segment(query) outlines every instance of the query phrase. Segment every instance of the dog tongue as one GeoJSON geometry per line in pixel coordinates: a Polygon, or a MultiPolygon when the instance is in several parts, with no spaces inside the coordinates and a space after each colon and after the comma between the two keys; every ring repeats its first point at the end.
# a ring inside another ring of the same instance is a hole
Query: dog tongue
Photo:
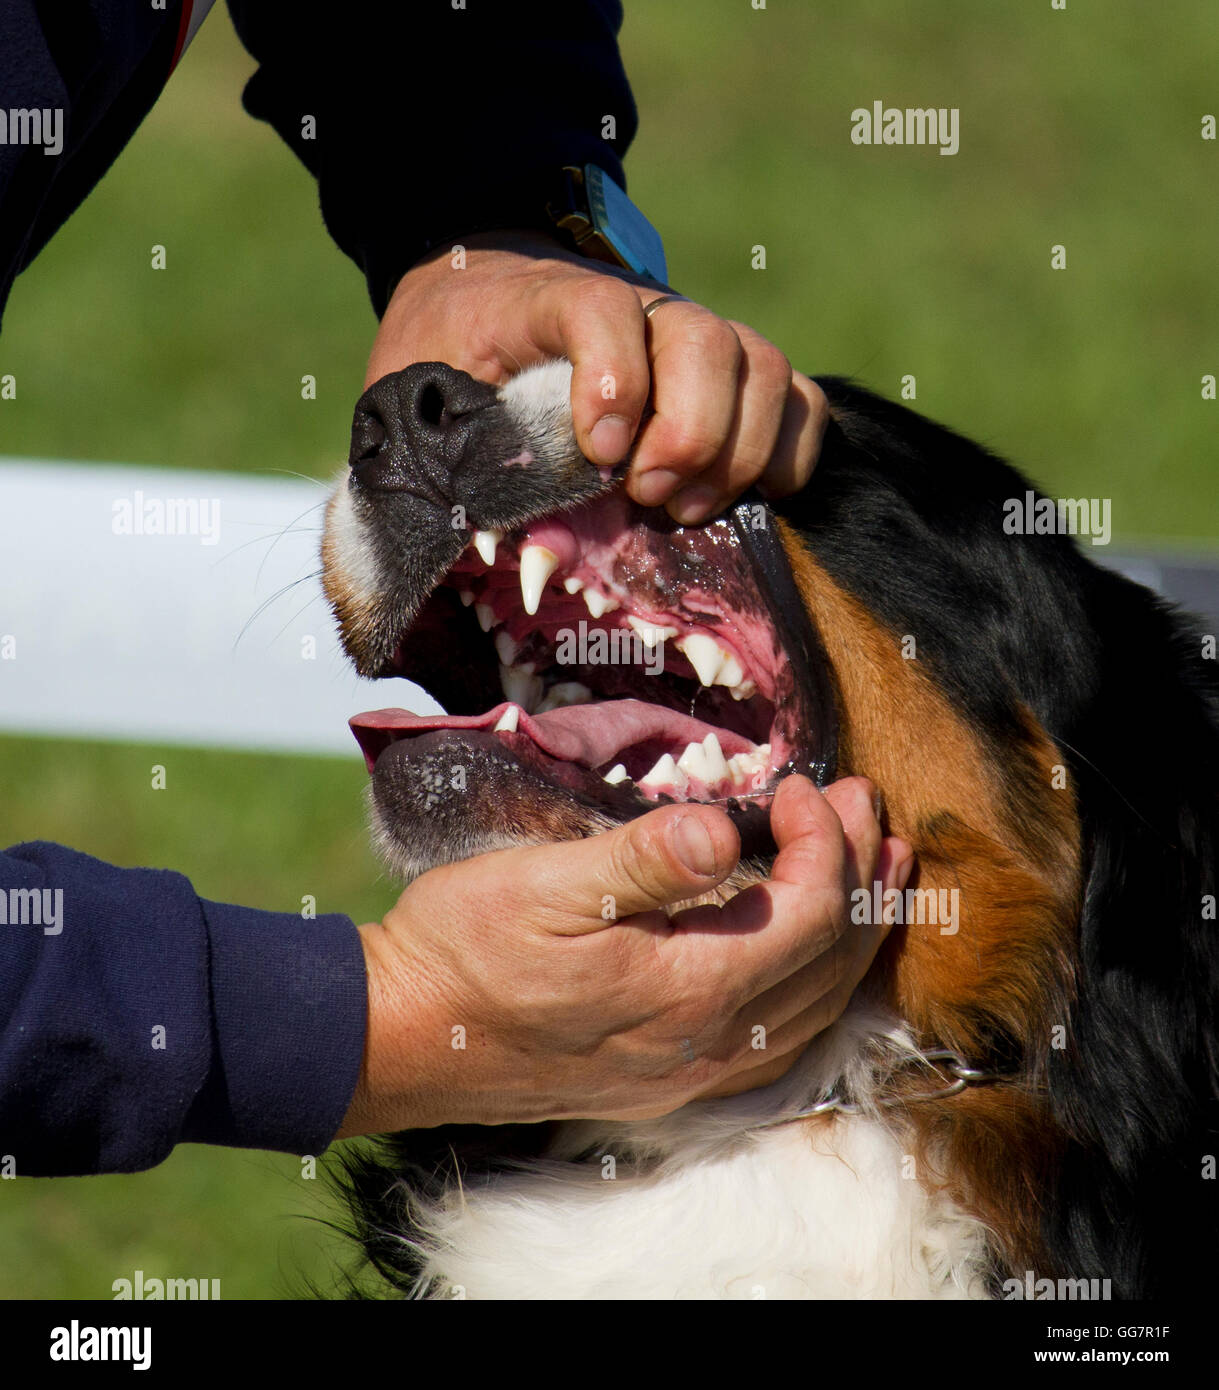
{"type": "MultiPolygon", "coordinates": [[[[606,765],[623,749],[654,740],[667,741],[679,752],[691,742],[702,742],[709,733],[716,733],[725,758],[751,751],[753,746],[744,736],[709,724],[669,708],[632,699],[561,707],[533,717],[521,709],[518,718],[518,732],[527,735],[546,755],[593,769],[606,765]]],[[[383,709],[354,716],[349,723],[364,752],[370,772],[380,751],[396,738],[444,729],[491,731],[509,706],[507,701],[477,716],[415,715],[400,709],[383,709]]]]}

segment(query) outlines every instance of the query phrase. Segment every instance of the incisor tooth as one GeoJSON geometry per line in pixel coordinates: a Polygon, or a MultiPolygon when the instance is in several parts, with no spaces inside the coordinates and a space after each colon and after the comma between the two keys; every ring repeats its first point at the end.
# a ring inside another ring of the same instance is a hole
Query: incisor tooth
{"type": "Polygon", "coordinates": [[[495,634],[494,645],[502,665],[512,666],[520,650],[520,646],[504,628],[495,634]]]}
{"type": "Polygon", "coordinates": [[[509,704],[494,727],[493,732],[505,731],[510,732],[518,730],[518,726],[520,710],[516,704],[509,704]]]}
{"type": "Polygon", "coordinates": [[[586,588],[583,592],[583,596],[591,616],[595,619],[599,619],[607,612],[615,610],[620,606],[617,601],[600,593],[600,591],[586,588]]]}
{"type": "Polygon", "coordinates": [[[481,628],[484,632],[489,632],[494,624],[495,620],[494,610],[490,605],[482,604],[474,604],[474,611],[481,628]]]}
{"type": "Polygon", "coordinates": [[[520,706],[528,713],[532,714],[544,688],[542,679],[518,667],[501,665],[500,670],[501,687],[506,698],[511,702],[520,706]]]}
{"type": "Polygon", "coordinates": [[[537,613],[544,587],[557,566],[559,558],[546,547],[534,544],[523,547],[520,559],[520,581],[523,603],[526,613],[533,615],[537,613]]]}
{"type": "Polygon", "coordinates": [[[679,640],[676,645],[688,659],[703,686],[712,686],[724,659],[724,653],[714,639],[705,634],[691,633],[679,640]]]}
{"type": "Polygon", "coordinates": [[[459,596],[461,601],[464,606],[470,606],[474,601],[475,596],[472,590],[459,590],[459,596]]]}
{"type": "Polygon", "coordinates": [[[563,586],[565,590],[569,595],[573,595],[584,588],[584,582],[576,576],[569,576],[563,580],[563,586]]]}
{"type": "Polygon", "coordinates": [[[612,768],[608,773],[604,775],[603,780],[612,785],[617,785],[624,781],[628,780],[628,774],[624,765],[620,763],[612,768]]]}
{"type": "Polygon", "coordinates": [[[487,566],[492,566],[495,561],[497,546],[502,537],[503,532],[493,529],[487,530],[475,530],[473,536],[473,543],[477,552],[487,566]]]}

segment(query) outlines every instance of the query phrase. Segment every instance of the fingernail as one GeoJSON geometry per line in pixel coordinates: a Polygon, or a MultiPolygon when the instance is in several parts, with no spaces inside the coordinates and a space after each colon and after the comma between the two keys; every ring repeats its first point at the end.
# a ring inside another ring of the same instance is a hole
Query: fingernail
{"type": "Polygon", "coordinates": [[[705,485],[696,485],[683,489],[673,500],[671,511],[675,518],[683,525],[692,525],[705,520],[718,510],[719,496],[715,490],[705,485]]]}
{"type": "Polygon", "coordinates": [[[635,482],[634,495],[642,506],[659,506],[669,497],[682,481],[681,475],[666,469],[654,469],[640,475],[635,482]]]}
{"type": "Polygon", "coordinates": [[[600,418],[594,426],[590,435],[590,445],[594,463],[612,465],[624,458],[631,441],[630,423],[622,417],[615,415],[605,415],[600,418]]]}
{"type": "Polygon", "coordinates": [[[677,822],[672,831],[673,842],[682,863],[693,872],[701,876],[710,876],[716,872],[716,855],[714,845],[708,830],[699,817],[685,816],[677,822]]]}

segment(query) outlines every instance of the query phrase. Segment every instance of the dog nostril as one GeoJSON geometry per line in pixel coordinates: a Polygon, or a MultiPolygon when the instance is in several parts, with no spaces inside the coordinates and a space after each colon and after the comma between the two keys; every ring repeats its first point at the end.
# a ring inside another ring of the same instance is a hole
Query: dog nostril
{"type": "Polygon", "coordinates": [[[438,384],[434,381],[427,381],[420,391],[416,403],[416,411],[419,418],[426,424],[434,428],[441,428],[449,423],[450,417],[444,396],[438,384]]]}

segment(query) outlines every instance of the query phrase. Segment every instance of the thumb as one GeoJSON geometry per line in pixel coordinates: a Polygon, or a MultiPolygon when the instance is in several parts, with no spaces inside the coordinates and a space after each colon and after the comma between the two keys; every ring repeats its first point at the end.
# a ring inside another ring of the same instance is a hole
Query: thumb
{"type": "Polygon", "coordinates": [[[686,805],[661,808],[620,827],[583,840],[511,851],[525,862],[513,862],[513,880],[528,883],[530,896],[539,906],[538,918],[553,935],[573,935],[596,931],[632,915],[655,910],[712,890],[736,868],[740,852],[739,835],[726,814],[717,808],[686,805]]]}

